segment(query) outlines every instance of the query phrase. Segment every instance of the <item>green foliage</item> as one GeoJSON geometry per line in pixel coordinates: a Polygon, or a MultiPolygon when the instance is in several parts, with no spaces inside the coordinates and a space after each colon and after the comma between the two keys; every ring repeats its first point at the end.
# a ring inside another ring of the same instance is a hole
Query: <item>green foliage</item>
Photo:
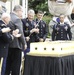
{"type": "Polygon", "coordinates": [[[43,19],[46,23],[47,25],[48,33],[47,38],[51,37],[50,36],[49,29],[49,25],[48,25],[52,17],[51,15],[47,15],[46,17],[46,14],[43,18],[43,19]]]}
{"type": "Polygon", "coordinates": [[[48,25],[51,19],[51,16],[47,15],[46,17],[46,14],[43,18],[43,19],[46,23],[48,25]]]}
{"type": "Polygon", "coordinates": [[[48,1],[46,0],[29,0],[28,4],[29,6],[29,10],[31,8],[35,10],[36,13],[38,10],[42,10],[43,12],[46,11],[47,15],[49,13],[48,8],[48,1]]]}
{"type": "Polygon", "coordinates": [[[43,19],[47,24],[48,26],[48,24],[51,19],[52,15],[49,13],[48,8],[48,0],[28,0],[28,4],[29,8],[30,10],[30,8],[35,10],[37,12],[39,10],[44,11],[42,12],[46,11],[45,15],[44,15],[43,19]]]}

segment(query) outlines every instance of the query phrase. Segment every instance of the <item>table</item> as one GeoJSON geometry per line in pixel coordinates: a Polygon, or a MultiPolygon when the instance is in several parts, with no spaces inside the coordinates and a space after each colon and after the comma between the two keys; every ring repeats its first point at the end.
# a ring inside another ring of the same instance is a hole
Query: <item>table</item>
{"type": "Polygon", "coordinates": [[[27,55],[25,57],[25,63],[24,68],[25,72],[24,70],[24,75],[74,75],[74,41],[57,41],[53,42],[49,42],[41,43],[43,42],[39,43],[41,42],[37,43],[31,43],[31,48],[29,49],[31,49],[29,53],[27,53],[27,55]]]}
{"type": "Polygon", "coordinates": [[[26,55],[25,60],[25,66],[24,64],[25,70],[24,75],[74,75],[74,55],[65,56],[61,57],[53,57],[49,56],[45,57],[41,56],[36,56],[26,55]]]}

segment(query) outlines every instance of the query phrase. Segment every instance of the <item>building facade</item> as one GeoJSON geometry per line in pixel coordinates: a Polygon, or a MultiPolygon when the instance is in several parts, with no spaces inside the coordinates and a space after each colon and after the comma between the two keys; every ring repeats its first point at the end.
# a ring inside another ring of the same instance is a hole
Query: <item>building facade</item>
{"type": "Polygon", "coordinates": [[[16,0],[18,1],[14,0],[0,0],[0,4],[6,7],[8,13],[12,12],[13,9],[15,5],[22,5],[23,9],[23,17],[27,17],[28,4],[28,0],[16,0]]]}

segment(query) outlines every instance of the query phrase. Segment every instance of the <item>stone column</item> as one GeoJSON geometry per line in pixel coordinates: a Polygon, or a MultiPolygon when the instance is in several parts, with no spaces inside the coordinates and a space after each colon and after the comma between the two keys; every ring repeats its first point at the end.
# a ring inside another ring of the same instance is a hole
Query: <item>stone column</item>
{"type": "Polygon", "coordinates": [[[23,18],[26,17],[27,17],[28,5],[28,0],[22,0],[23,12],[23,18]]]}

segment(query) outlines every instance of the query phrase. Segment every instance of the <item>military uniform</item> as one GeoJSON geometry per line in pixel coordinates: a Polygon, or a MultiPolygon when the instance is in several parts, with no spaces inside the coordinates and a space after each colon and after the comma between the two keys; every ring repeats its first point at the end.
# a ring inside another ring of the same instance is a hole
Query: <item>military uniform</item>
{"type": "Polygon", "coordinates": [[[23,26],[24,36],[27,37],[29,36],[30,38],[28,42],[27,40],[27,47],[30,48],[30,44],[31,42],[35,42],[36,34],[35,32],[31,34],[30,31],[31,30],[34,28],[35,28],[35,24],[36,24],[34,20],[32,22],[28,20],[30,19],[27,18],[26,19],[22,19],[23,26]]]}
{"type": "Polygon", "coordinates": [[[3,58],[7,57],[9,44],[12,40],[12,37],[10,33],[2,33],[1,29],[3,28],[7,28],[6,27],[2,21],[0,19],[0,58],[3,57],[3,58]]]}
{"type": "Polygon", "coordinates": [[[37,34],[36,39],[36,40],[34,41],[39,42],[39,39],[42,38],[44,42],[47,36],[47,27],[46,23],[42,20],[40,22],[37,18],[36,20],[36,24],[38,29],[39,29],[39,33],[37,34]]]}
{"type": "Polygon", "coordinates": [[[71,40],[72,38],[72,34],[70,28],[70,26],[66,23],[62,24],[58,23],[58,24],[53,26],[52,38],[53,42],[55,40],[71,40]]]}

